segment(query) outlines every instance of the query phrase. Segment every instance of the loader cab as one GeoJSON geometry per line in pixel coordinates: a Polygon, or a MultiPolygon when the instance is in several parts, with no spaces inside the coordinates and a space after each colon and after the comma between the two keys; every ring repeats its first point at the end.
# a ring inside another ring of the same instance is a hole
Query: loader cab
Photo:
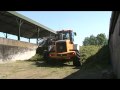
{"type": "Polygon", "coordinates": [[[71,30],[63,30],[61,31],[57,31],[57,35],[56,36],[57,40],[70,40],[72,44],[74,41],[74,36],[77,34],[71,30]]]}

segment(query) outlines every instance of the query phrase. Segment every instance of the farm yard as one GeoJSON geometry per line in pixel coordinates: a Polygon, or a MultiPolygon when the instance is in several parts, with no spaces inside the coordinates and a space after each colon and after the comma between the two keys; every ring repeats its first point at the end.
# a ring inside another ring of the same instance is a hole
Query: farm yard
{"type": "Polygon", "coordinates": [[[47,13],[41,12],[31,12],[21,11],[23,12],[15,11],[0,11],[0,79],[115,79],[120,78],[119,61],[119,47],[119,38],[120,34],[119,29],[119,20],[120,15],[118,11],[102,12],[65,12],[59,12],[59,16],[56,12],[47,13]],[[40,24],[45,21],[44,25],[40,24]],[[55,23],[51,23],[51,21],[54,22],[55,23]],[[66,60],[67,62],[63,64],[66,60]]]}
{"type": "MultiPolygon", "coordinates": [[[[73,64],[72,62],[68,62],[63,64],[58,62],[51,63],[47,63],[42,60],[42,56],[41,56],[37,54],[30,59],[25,61],[21,61],[9,62],[2,64],[0,64],[0,79],[108,79],[115,78],[113,74],[112,73],[111,65],[109,64],[107,60],[101,61],[96,61],[92,59],[91,59],[90,63],[89,61],[84,61],[87,60],[91,55],[86,54],[88,55],[86,56],[85,57],[85,53],[92,49],[93,50],[92,55],[93,57],[94,55],[98,49],[98,47],[94,48],[92,48],[89,45],[86,49],[86,47],[81,47],[81,52],[84,53],[80,55],[82,55],[81,58],[84,62],[82,66],[77,67],[73,66],[73,64]],[[90,48],[91,48],[91,49],[87,49],[90,48]],[[83,59],[85,58],[85,60],[83,59]]],[[[99,55],[95,57],[98,57],[99,59],[99,55]]],[[[92,46],[92,47],[96,47],[94,46],[92,46]]]]}

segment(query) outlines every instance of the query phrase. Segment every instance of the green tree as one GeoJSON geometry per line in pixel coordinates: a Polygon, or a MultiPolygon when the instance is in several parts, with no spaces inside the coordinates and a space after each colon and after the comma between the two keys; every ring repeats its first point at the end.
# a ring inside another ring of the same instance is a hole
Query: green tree
{"type": "Polygon", "coordinates": [[[89,41],[89,37],[85,37],[84,41],[83,42],[84,47],[85,46],[90,45],[89,41]]]}
{"type": "Polygon", "coordinates": [[[95,36],[91,35],[89,39],[90,46],[91,45],[97,45],[97,40],[95,36]]]}
{"type": "Polygon", "coordinates": [[[85,37],[84,42],[83,40],[83,44],[84,46],[93,45],[107,45],[108,40],[107,39],[105,34],[104,33],[98,34],[96,38],[94,35],[90,35],[90,37],[85,37]]]}
{"type": "Polygon", "coordinates": [[[99,34],[98,34],[96,38],[97,38],[97,45],[107,45],[107,41],[108,41],[105,34],[103,33],[99,34]]]}

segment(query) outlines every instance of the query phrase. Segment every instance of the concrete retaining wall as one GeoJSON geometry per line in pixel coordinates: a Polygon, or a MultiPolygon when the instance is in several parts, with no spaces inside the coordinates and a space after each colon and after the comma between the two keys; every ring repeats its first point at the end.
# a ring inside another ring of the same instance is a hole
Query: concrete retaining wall
{"type": "Polygon", "coordinates": [[[25,42],[14,40],[4,38],[0,38],[0,62],[9,61],[24,60],[30,59],[30,58],[36,54],[37,45],[35,44],[25,42]]]}
{"type": "Polygon", "coordinates": [[[115,26],[114,31],[110,38],[110,43],[109,44],[111,57],[111,61],[113,66],[114,73],[116,74],[119,79],[120,79],[120,34],[119,36],[120,30],[120,14],[119,16],[115,26]]]}

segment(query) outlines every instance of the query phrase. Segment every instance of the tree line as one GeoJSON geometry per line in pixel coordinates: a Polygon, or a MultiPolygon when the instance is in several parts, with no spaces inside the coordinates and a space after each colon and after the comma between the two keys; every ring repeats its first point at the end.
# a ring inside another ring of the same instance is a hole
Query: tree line
{"type": "Polygon", "coordinates": [[[85,37],[85,38],[83,42],[83,46],[92,45],[107,45],[108,43],[108,41],[105,34],[103,33],[98,34],[96,37],[94,35],[90,35],[90,37],[85,37]]]}

